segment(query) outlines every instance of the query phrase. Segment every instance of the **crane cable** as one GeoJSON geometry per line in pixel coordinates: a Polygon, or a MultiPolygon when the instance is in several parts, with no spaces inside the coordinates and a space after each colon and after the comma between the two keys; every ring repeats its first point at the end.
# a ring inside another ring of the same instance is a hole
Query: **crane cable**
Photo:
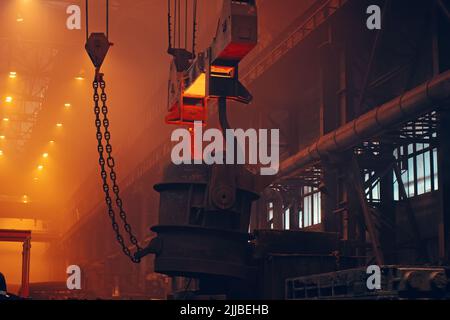
{"type": "MultiPolygon", "coordinates": [[[[85,0],[86,21],[86,41],[88,40],[89,36],[89,0],[85,0]]],[[[109,0],[106,0],[106,37],[109,41],[109,0]]]]}
{"type": "MultiPolygon", "coordinates": [[[[181,34],[182,34],[181,26],[182,22],[181,15],[182,15],[181,10],[182,5],[180,0],[167,0],[168,6],[168,41],[169,51],[176,46],[180,48],[182,44],[181,34]],[[172,8],[174,13],[172,17],[172,15],[172,8]],[[173,30],[172,27],[172,19],[173,21],[173,30]]],[[[192,49],[193,57],[195,57],[196,45],[196,36],[198,24],[197,23],[197,0],[193,0],[192,11],[193,24],[192,25],[192,49]]],[[[189,15],[188,4],[188,0],[185,0],[185,4],[184,6],[185,10],[184,21],[184,46],[187,51],[188,47],[188,19],[189,15]]]]}
{"type": "MultiPolygon", "coordinates": [[[[110,142],[111,134],[109,130],[110,124],[108,116],[108,111],[106,89],[106,84],[104,80],[104,74],[100,72],[100,66],[96,66],[95,75],[93,83],[94,95],[93,93],[94,107],[97,144],[97,149],[99,156],[99,163],[104,194],[109,216],[117,241],[120,245],[124,254],[134,263],[140,263],[140,258],[138,254],[143,250],[138,243],[137,239],[133,233],[131,226],[128,222],[126,213],[123,207],[123,202],[120,196],[120,190],[117,181],[117,174],[115,171],[115,161],[112,152],[112,146],[110,142]],[[116,214],[110,192],[111,188],[114,195],[116,207],[119,211],[119,216],[122,221],[123,227],[125,231],[128,235],[131,243],[136,247],[136,253],[132,254],[125,242],[116,219],[116,214]],[[112,184],[112,189],[109,183],[108,178],[107,167],[109,170],[109,179],[112,184]]],[[[109,39],[109,0],[106,0],[106,38],[109,39]]],[[[87,41],[89,38],[89,12],[88,8],[90,0],[86,0],[86,33],[87,41]]]]}

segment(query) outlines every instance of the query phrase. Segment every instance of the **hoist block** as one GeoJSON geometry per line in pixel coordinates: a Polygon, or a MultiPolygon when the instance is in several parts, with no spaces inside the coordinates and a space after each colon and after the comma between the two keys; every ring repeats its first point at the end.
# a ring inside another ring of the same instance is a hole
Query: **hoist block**
{"type": "Polygon", "coordinates": [[[202,78],[201,76],[201,71],[192,66],[189,70],[182,72],[177,71],[179,67],[174,59],[171,64],[168,99],[168,113],[165,120],[167,124],[185,125],[193,128],[194,122],[199,121],[205,124],[207,116],[205,89],[205,82],[204,73],[202,78]],[[186,75],[195,72],[199,75],[197,83],[190,84],[186,75]]]}
{"type": "Polygon", "coordinates": [[[257,9],[255,0],[224,0],[222,13],[216,35],[211,45],[205,52],[198,54],[195,60],[184,49],[173,49],[169,53],[174,56],[171,67],[169,90],[168,114],[165,119],[167,123],[172,124],[192,126],[195,121],[200,121],[205,124],[207,117],[207,104],[209,100],[222,97],[239,102],[248,104],[252,101],[252,96],[239,80],[238,65],[258,43],[257,9]]]}
{"type": "Polygon", "coordinates": [[[223,3],[222,14],[220,19],[218,28],[211,50],[211,61],[212,65],[216,65],[219,61],[230,61],[237,63],[247,56],[250,51],[257,45],[258,37],[257,9],[255,0],[225,0],[223,3]]]}
{"type": "Polygon", "coordinates": [[[246,88],[239,82],[239,64],[250,52],[257,45],[258,39],[258,34],[257,11],[255,0],[228,0],[223,2],[223,7],[218,29],[212,45],[206,52],[206,63],[208,67],[206,70],[206,91],[208,98],[216,98],[225,97],[228,99],[247,104],[251,102],[252,96],[246,88]]]}
{"type": "Polygon", "coordinates": [[[254,176],[242,166],[237,167],[221,165],[211,167],[204,165],[171,165],[165,169],[163,182],[154,187],[160,193],[159,224],[151,229],[159,235],[151,241],[148,251],[156,254],[155,261],[155,271],[172,276],[184,276],[191,277],[214,276],[238,278],[246,278],[250,270],[247,262],[249,246],[248,242],[249,236],[248,232],[251,208],[251,203],[259,198],[253,190],[254,176]],[[220,177],[227,177],[226,182],[220,177]]]}
{"type": "Polygon", "coordinates": [[[89,37],[85,46],[85,48],[91,60],[96,68],[99,69],[102,65],[110,47],[112,45],[109,41],[107,37],[104,33],[92,33],[89,37]]]}

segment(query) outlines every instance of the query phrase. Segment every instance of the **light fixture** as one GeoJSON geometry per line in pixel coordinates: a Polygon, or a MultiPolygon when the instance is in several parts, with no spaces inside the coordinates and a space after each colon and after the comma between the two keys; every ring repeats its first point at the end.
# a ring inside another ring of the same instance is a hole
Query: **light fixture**
{"type": "Polygon", "coordinates": [[[9,122],[9,118],[5,118],[7,117],[3,118],[4,123],[5,122],[9,122]]]}
{"type": "Polygon", "coordinates": [[[185,90],[184,95],[188,97],[203,98],[206,96],[206,75],[205,73],[201,73],[195,81],[185,90]]]}
{"type": "Polygon", "coordinates": [[[11,71],[9,74],[9,78],[14,79],[17,77],[17,73],[15,71],[11,71]]]}
{"type": "Polygon", "coordinates": [[[22,198],[22,203],[26,204],[30,201],[29,200],[27,195],[23,195],[22,198]]]}
{"type": "Polygon", "coordinates": [[[4,135],[0,135],[0,140],[5,140],[6,138],[4,135]]]}
{"type": "Polygon", "coordinates": [[[44,167],[43,165],[40,165],[36,168],[40,171],[42,171],[44,167]]]}
{"type": "Polygon", "coordinates": [[[2,150],[0,150],[0,156],[4,156],[2,155],[4,154],[2,150]]]}
{"type": "Polygon", "coordinates": [[[69,108],[71,107],[71,104],[70,103],[66,103],[65,102],[64,107],[69,108]]]}
{"type": "Polygon", "coordinates": [[[75,76],[75,79],[79,81],[83,81],[85,78],[85,74],[84,70],[82,70],[77,74],[79,75],[75,76]]]}
{"type": "Polygon", "coordinates": [[[6,104],[7,103],[11,103],[13,101],[13,97],[9,96],[8,95],[5,99],[6,104]]]}
{"type": "Polygon", "coordinates": [[[16,20],[16,21],[20,23],[24,21],[24,18],[19,14],[18,13],[16,20]]]}
{"type": "Polygon", "coordinates": [[[56,125],[57,127],[61,127],[64,125],[61,123],[57,123],[56,125]]]}
{"type": "Polygon", "coordinates": [[[54,144],[56,142],[54,140],[50,140],[49,142],[50,144],[54,144]]]}
{"type": "Polygon", "coordinates": [[[44,158],[48,158],[49,154],[47,153],[43,153],[42,157],[44,158]]]}

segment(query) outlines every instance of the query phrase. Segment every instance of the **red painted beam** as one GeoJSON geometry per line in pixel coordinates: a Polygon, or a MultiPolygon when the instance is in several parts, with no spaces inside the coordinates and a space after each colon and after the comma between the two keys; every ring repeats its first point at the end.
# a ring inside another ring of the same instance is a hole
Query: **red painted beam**
{"type": "Polygon", "coordinates": [[[31,231],[21,230],[4,230],[0,229],[0,241],[17,242],[24,242],[26,239],[31,237],[31,231]]]}

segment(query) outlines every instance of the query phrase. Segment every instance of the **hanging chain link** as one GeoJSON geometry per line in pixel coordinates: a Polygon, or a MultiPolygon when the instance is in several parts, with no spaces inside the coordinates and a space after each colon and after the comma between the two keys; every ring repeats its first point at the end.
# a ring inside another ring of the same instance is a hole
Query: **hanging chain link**
{"type": "Polygon", "coordinates": [[[120,190],[116,182],[117,176],[115,170],[115,162],[112,153],[112,147],[110,143],[111,135],[109,129],[109,125],[107,101],[107,96],[105,90],[106,84],[101,73],[98,72],[93,82],[94,96],[93,94],[96,132],[96,136],[98,143],[99,164],[101,171],[101,176],[103,184],[103,190],[105,194],[105,201],[108,208],[108,212],[116,238],[121,247],[124,254],[129,257],[132,262],[139,263],[141,260],[131,253],[129,249],[126,245],[116,220],[116,215],[113,206],[113,202],[110,193],[110,187],[108,181],[108,175],[105,168],[109,167],[109,177],[112,183],[112,190],[115,196],[115,202],[119,211],[119,216],[123,223],[125,231],[129,236],[131,242],[136,248],[138,252],[142,250],[138,243],[137,239],[134,235],[131,227],[127,220],[127,216],[124,210],[122,200],[119,193],[120,190]],[[105,140],[106,146],[103,145],[103,137],[105,140]],[[104,131],[102,134],[102,124],[104,131]],[[100,119],[102,114],[103,120],[100,119]],[[105,158],[105,150],[106,152],[106,161],[105,158]],[[102,103],[100,107],[100,99],[102,103]],[[101,89],[100,95],[99,88],[101,89]]]}

